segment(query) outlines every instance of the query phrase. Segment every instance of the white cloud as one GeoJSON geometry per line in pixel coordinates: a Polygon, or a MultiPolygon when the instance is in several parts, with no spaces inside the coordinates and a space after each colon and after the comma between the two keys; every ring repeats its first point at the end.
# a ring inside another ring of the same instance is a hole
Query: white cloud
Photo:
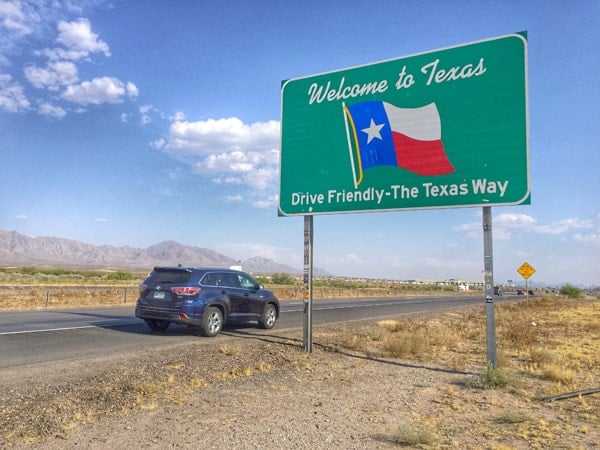
{"type": "Polygon", "coordinates": [[[264,199],[259,200],[255,201],[252,203],[254,207],[261,209],[265,209],[272,208],[278,205],[278,196],[276,195],[271,195],[264,199]]]}
{"type": "Polygon", "coordinates": [[[125,84],[116,78],[112,77],[102,77],[100,78],[95,78],[91,81],[82,82],[81,84],[68,86],[64,93],[62,94],[62,98],[68,101],[81,104],[123,103],[125,97],[132,98],[138,96],[138,88],[132,83],[125,84]]]}
{"type": "Polygon", "coordinates": [[[229,175],[214,178],[213,181],[219,184],[245,184],[259,190],[264,190],[274,185],[279,173],[278,164],[278,150],[272,150],[265,153],[235,151],[227,154],[211,155],[206,158],[195,166],[195,172],[199,174],[216,173],[225,173],[229,175]]]}
{"type": "Polygon", "coordinates": [[[567,232],[573,229],[589,229],[594,227],[594,223],[593,220],[583,220],[575,218],[576,219],[566,219],[559,221],[554,222],[548,225],[537,226],[533,228],[537,232],[543,234],[562,234],[567,232]]]}
{"type": "Polygon", "coordinates": [[[163,138],[159,138],[159,139],[150,143],[150,146],[158,150],[163,149],[166,145],[167,141],[163,138]]]}
{"type": "Polygon", "coordinates": [[[193,122],[176,120],[171,124],[167,141],[165,148],[174,153],[189,155],[201,155],[216,154],[240,150],[247,150],[264,151],[278,147],[280,127],[278,121],[259,122],[248,125],[235,117],[222,119],[211,119],[193,122]]]}
{"type": "MultiPolygon", "coordinates": [[[[534,218],[528,215],[522,214],[515,214],[505,213],[493,218],[492,223],[492,228],[494,239],[503,240],[511,238],[511,231],[515,229],[531,229],[536,222],[534,218]]],[[[463,224],[453,228],[457,231],[466,231],[469,238],[474,239],[479,239],[482,235],[482,222],[471,222],[473,223],[463,224]]]]}
{"type": "Polygon", "coordinates": [[[169,116],[169,120],[172,122],[183,121],[185,121],[185,117],[186,117],[184,113],[180,111],[176,111],[173,115],[169,116]]]}
{"type": "Polygon", "coordinates": [[[240,151],[233,151],[235,152],[207,156],[202,162],[196,165],[195,170],[197,173],[218,172],[234,172],[238,173],[243,172],[248,172],[252,170],[253,166],[249,161],[248,154],[240,151]]]}
{"type": "Polygon", "coordinates": [[[504,213],[506,214],[501,214],[492,220],[495,225],[503,226],[511,228],[526,228],[531,226],[536,223],[536,219],[528,215],[524,214],[516,214],[504,213]]]}
{"type": "Polygon", "coordinates": [[[28,219],[28,216],[25,214],[20,214],[15,217],[20,220],[24,220],[28,219]]]}
{"type": "MultiPolygon", "coordinates": [[[[574,218],[557,221],[547,224],[539,225],[536,219],[528,215],[522,214],[502,214],[492,220],[492,228],[494,239],[501,240],[505,240],[511,238],[512,234],[515,230],[521,230],[528,233],[546,235],[563,235],[574,230],[596,230],[598,233],[591,233],[587,236],[580,233],[573,236],[574,240],[585,242],[595,243],[600,232],[600,216],[593,219],[584,219],[574,218]]],[[[482,222],[476,223],[474,222],[460,225],[454,228],[457,231],[466,231],[469,238],[480,239],[482,235],[482,222]]]]}
{"type": "Polygon", "coordinates": [[[241,177],[231,176],[220,176],[212,179],[211,181],[216,184],[224,184],[241,185],[242,181],[241,177]]]}
{"type": "Polygon", "coordinates": [[[13,31],[23,35],[31,33],[31,30],[27,23],[25,15],[22,10],[21,3],[18,1],[13,2],[7,1],[0,1],[0,22],[3,27],[10,31],[13,31]]]}
{"type": "Polygon", "coordinates": [[[192,122],[184,120],[184,113],[178,112],[173,115],[167,138],[162,138],[151,143],[152,147],[167,151],[174,157],[192,164],[195,173],[201,175],[215,175],[210,180],[216,184],[245,185],[252,189],[251,194],[264,197],[253,202],[253,207],[266,208],[276,204],[275,197],[269,194],[275,187],[279,172],[279,141],[280,127],[278,121],[258,122],[247,125],[238,118],[212,119],[192,122]]]}
{"type": "Polygon", "coordinates": [[[84,17],[72,22],[59,21],[58,30],[59,34],[56,41],[66,48],[60,48],[46,49],[41,52],[52,60],[79,60],[87,57],[92,53],[102,53],[107,57],[111,56],[108,44],[98,38],[98,35],[92,32],[89,20],[84,17]]]}
{"type": "Polygon", "coordinates": [[[224,172],[245,173],[253,171],[258,167],[277,164],[279,153],[277,150],[271,150],[262,153],[254,151],[245,152],[240,150],[227,153],[217,154],[208,156],[201,162],[196,165],[195,170],[197,173],[218,172],[224,172]]]}
{"type": "Polygon", "coordinates": [[[44,103],[40,105],[38,110],[39,114],[61,119],[67,114],[63,108],[51,105],[52,104],[44,103]]]}
{"type": "Polygon", "coordinates": [[[76,65],[69,61],[58,61],[54,62],[51,62],[44,68],[34,66],[26,67],[24,71],[25,76],[32,85],[37,88],[47,88],[51,90],[57,90],[59,86],[70,85],[78,81],[78,71],[76,65]]]}
{"type": "Polygon", "coordinates": [[[139,90],[135,84],[131,82],[127,82],[126,86],[127,96],[130,98],[134,98],[138,96],[139,94],[139,90]]]}
{"type": "Polygon", "coordinates": [[[147,124],[151,122],[152,122],[151,114],[159,111],[152,105],[146,104],[147,105],[142,105],[139,109],[140,116],[140,120],[142,124],[147,124]]]}
{"type": "Polygon", "coordinates": [[[582,242],[586,244],[590,244],[598,246],[600,246],[600,232],[596,233],[591,233],[587,235],[579,234],[574,235],[574,240],[582,242]]]}
{"type": "Polygon", "coordinates": [[[254,171],[249,173],[244,174],[244,183],[256,189],[261,190],[266,190],[270,188],[275,185],[279,175],[279,167],[276,165],[271,165],[267,166],[259,167],[254,171]]]}
{"type": "Polygon", "coordinates": [[[12,76],[5,74],[0,74],[0,108],[8,112],[17,112],[25,110],[30,106],[29,102],[26,98],[22,87],[19,83],[12,81],[12,76]]]}
{"type": "MultiPolygon", "coordinates": [[[[140,92],[133,82],[124,82],[112,76],[103,76],[80,82],[78,66],[81,61],[89,61],[91,56],[99,54],[110,58],[110,47],[92,29],[91,21],[82,16],[84,9],[102,4],[105,0],[45,0],[41,2],[0,0],[0,64],[15,65],[9,58],[13,55],[20,54],[26,56],[30,62],[32,56],[46,56],[49,60],[46,64],[29,62],[22,70],[24,77],[33,87],[50,91],[64,89],[60,99],[85,106],[89,104],[120,103],[127,98],[136,98],[140,92]],[[54,42],[54,47],[30,52],[23,44],[25,34],[30,34],[29,42],[54,42]],[[65,19],[76,14],[76,20],[65,19]]],[[[20,82],[7,75],[0,75],[0,110],[15,112],[31,109],[25,91],[20,82]]],[[[34,103],[41,105],[37,110],[39,114],[60,118],[66,115],[65,109],[55,106],[56,98],[42,97],[45,93],[35,93],[38,97],[34,103]]],[[[81,108],[73,112],[83,112],[86,110],[81,108]]]]}

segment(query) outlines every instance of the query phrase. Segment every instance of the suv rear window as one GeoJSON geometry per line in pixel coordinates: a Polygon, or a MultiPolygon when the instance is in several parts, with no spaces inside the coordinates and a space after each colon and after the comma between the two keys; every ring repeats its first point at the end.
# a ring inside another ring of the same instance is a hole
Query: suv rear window
{"type": "Polygon", "coordinates": [[[150,275],[147,281],[149,283],[157,284],[166,283],[180,284],[188,282],[192,275],[192,274],[189,270],[172,268],[164,269],[160,268],[156,268],[150,275]]]}

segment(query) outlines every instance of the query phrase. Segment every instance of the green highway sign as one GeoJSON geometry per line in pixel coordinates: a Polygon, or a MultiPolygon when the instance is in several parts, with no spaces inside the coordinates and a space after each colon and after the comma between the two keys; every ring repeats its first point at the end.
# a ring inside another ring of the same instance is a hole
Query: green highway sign
{"type": "Polygon", "coordinates": [[[465,207],[524,204],[530,202],[527,93],[527,40],[524,32],[386,61],[284,81],[282,87],[281,149],[279,210],[281,215],[302,215],[402,210],[407,209],[465,207]]]}

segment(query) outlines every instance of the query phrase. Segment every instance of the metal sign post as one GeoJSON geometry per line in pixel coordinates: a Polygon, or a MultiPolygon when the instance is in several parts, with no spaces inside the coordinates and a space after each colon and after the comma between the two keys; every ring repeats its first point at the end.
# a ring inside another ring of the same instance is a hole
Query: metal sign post
{"type": "Polygon", "coordinates": [[[313,273],[313,215],[306,215],[304,218],[304,266],[303,289],[304,312],[303,317],[303,341],[305,352],[312,353],[312,309],[313,291],[312,287],[313,273]]]}
{"type": "Polygon", "coordinates": [[[494,297],[493,264],[493,243],[491,206],[483,207],[483,229],[484,251],[484,272],[485,294],[486,316],[486,335],[488,363],[490,367],[497,368],[496,347],[496,331],[495,320],[494,297]]]}

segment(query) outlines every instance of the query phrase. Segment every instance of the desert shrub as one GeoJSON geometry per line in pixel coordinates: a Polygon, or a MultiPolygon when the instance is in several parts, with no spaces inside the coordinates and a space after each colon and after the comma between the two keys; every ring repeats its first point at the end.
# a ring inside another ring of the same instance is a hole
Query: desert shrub
{"type": "Polygon", "coordinates": [[[418,359],[424,360],[436,355],[445,350],[456,347],[460,344],[460,339],[453,330],[436,321],[421,322],[415,321],[403,321],[385,320],[378,322],[378,326],[390,332],[383,343],[383,349],[386,355],[395,358],[405,358],[414,357],[418,359]]]}
{"type": "Polygon", "coordinates": [[[542,365],[550,364],[556,361],[557,357],[554,353],[544,348],[536,348],[530,350],[530,358],[532,362],[542,365]]]}
{"type": "Polygon", "coordinates": [[[531,345],[537,343],[539,339],[537,327],[529,320],[512,316],[498,322],[499,323],[498,330],[499,338],[504,345],[513,348],[523,348],[531,345]]]}
{"type": "Polygon", "coordinates": [[[512,375],[504,369],[499,367],[493,367],[490,365],[488,365],[486,371],[481,375],[479,380],[481,384],[480,387],[484,388],[488,388],[503,387],[513,384],[515,380],[514,376],[512,375]]]}
{"type": "Polygon", "coordinates": [[[498,423],[509,424],[516,424],[526,422],[531,418],[527,415],[518,411],[510,411],[510,410],[503,413],[497,420],[498,423]]]}
{"type": "Polygon", "coordinates": [[[384,350],[387,355],[394,358],[406,358],[410,357],[423,358],[431,350],[428,344],[427,331],[425,328],[421,327],[411,331],[397,332],[384,342],[384,350]]]}
{"type": "Polygon", "coordinates": [[[553,381],[568,385],[572,383],[574,379],[575,375],[574,371],[555,364],[551,364],[544,366],[541,377],[546,380],[553,381]]]}
{"type": "Polygon", "coordinates": [[[367,340],[372,341],[379,342],[384,340],[386,336],[386,331],[378,327],[370,327],[366,332],[366,336],[367,340]]]}
{"type": "Polygon", "coordinates": [[[363,337],[356,335],[352,335],[342,341],[341,346],[346,349],[353,351],[358,351],[356,352],[364,351],[366,346],[366,341],[363,337]]]}
{"type": "Polygon", "coordinates": [[[396,428],[395,439],[397,443],[404,446],[408,445],[415,446],[432,445],[436,443],[436,438],[433,432],[427,429],[414,424],[402,423],[396,428]]]}
{"type": "Polygon", "coordinates": [[[294,278],[290,275],[286,273],[276,273],[272,275],[271,280],[273,284],[284,285],[293,285],[294,283],[294,278]]]}
{"type": "Polygon", "coordinates": [[[106,279],[110,281],[121,281],[132,280],[136,278],[132,272],[119,270],[120,271],[112,272],[108,274],[107,273],[106,279]]]}
{"type": "Polygon", "coordinates": [[[579,288],[570,284],[567,284],[560,288],[560,294],[566,296],[570,298],[581,298],[583,294],[583,291],[579,288]]]}
{"type": "Polygon", "coordinates": [[[401,326],[399,322],[395,320],[391,320],[387,319],[386,320],[382,320],[378,322],[377,323],[378,326],[382,328],[391,332],[396,332],[400,330],[401,326]]]}
{"type": "Polygon", "coordinates": [[[224,355],[231,356],[236,356],[240,354],[242,350],[242,348],[238,345],[232,345],[224,344],[219,348],[219,352],[224,355]]]}

